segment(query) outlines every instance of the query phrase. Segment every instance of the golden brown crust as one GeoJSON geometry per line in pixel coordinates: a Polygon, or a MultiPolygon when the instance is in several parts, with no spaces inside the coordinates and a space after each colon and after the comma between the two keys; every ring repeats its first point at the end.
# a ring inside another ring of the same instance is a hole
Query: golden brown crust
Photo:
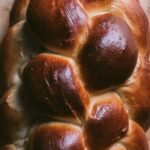
{"type": "Polygon", "coordinates": [[[0,75],[0,95],[6,91],[4,90],[6,90],[12,86],[18,77],[16,70],[18,69],[18,65],[20,64],[21,53],[19,41],[18,37],[22,35],[20,35],[20,29],[22,28],[22,24],[24,23],[20,23],[18,24],[9,30],[1,45],[0,46],[0,66],[1,70],[0,75]],[[9,69],[9,73],[8,71],[9,69]]]}
{"type": "Polygon", "coordinates": [[[112,4],[113,0],[80,0],[82,4],[86,7],[86,6],[93,7],[94,10],[96,6],[99,7],[100,7],[99,10],[102,6],[102,9],[106,4],[108,6],[112,4]]]}
{"type": "Polygon", "coordinates": [[[47,0],[41,1],[43,0],[31,0],[30,3],[27,13],[27,16],[28,22],[36,35],[45,45],[47,45],[48,49],[53,50],[51,51],[59,50],[59,52],[64,51],[67,53],[72,53],[79,41],[80,44],[80,34],[87,29],[88,25],[87,26],[88,17],[81,6],[80,5],[78,0],[65,0],[61,1],[51,0],[52,1],[47,0]]]}
{"type": "Polygon", "coordinates": [[[23,132],[22,130],[24,125],[26,121],[24,119],[21,111],[19,107],[20,107],[17,103],[17,95],[16,91],[17,89],[16,87],[12,87],[9,91],[7,91],[0,100],[0,145],[7,144],[14,142],[15,139],[21,138],[21,134],[18,132],[23,132]]]}
{"type": "Polygon", "coordinates": [[[26,17],[26,11],[29,1],[30,0],[14,0],[13,6],[10,13],[10,19],[9,23],[10,21],[10,26],[11,26],[17,23],[22,20],[24,20],[26,17]]]}
{"type": "Polygon", "coordinates": [[[147,140],[145,134],[143,130],[138,124],[133,121],[130,120],[129,126],[130,124],[129,130],[125,138],[122,139],[112,146],[109,150],[149,150],[149,147],[147,142],[145,141],[147,140]]]}
{"type": "Polygon", "coordinates": [[[17,149],[13,146],[15,145],[8,144],[10,145],[7,145],[0,147],[0,150],[15,150],[17,149]]]}
{"type": "Polygon", "coordinates": [[[131,6],[131,1],[129,0],[123,1],[125,0],[121,0],[122,5],[125,12],[125,13],[129,19],[132,27],[131,26],[132,30],[132,31],[135,35],[135,39],[136,37],[137,42],[141,48],[142,49],[143,47],[146,51],[149,49],[147,49],[149,45],[149,37],[150,39],[149,30],[149,23],[147,18],[143,10],[139,4],[139,0],[134,0],[132,1],[132,5],[131,6]],[[136,24],[137,20],[139,20],[138,24],[137,22],[136,24]]]}
{"type": "Polygon", "coordinates": [[[142,128],[146,129],[150,124],[150,89],[149,82],[150,74],[149,51],[150,43],[149,26],[148,21],[140,5],[138,0],[56,0],[31,0],[28,7],[28,0],[16,0],[12,10],[11,23],[15,22],[23,18],[27,7],[27,19],[12,26],[8,32],[0,47],[0,94],[3,95],[0,101],[0,145],[4,149],[11,149],[13,144],[16,149],[43,150],[110,150],[148,150],[145,134],[142,128]],[[10,89],[13,85],[17,86],[15,90],[10,89]],[[134,121],[138,122],[141,126],[136,123],[134,121]],[[11,90],[4,94],[9,89],[11,90]]]}
{"type": "Polygon", "coordinates": [[[42,51],[46,49],[42,47],[41,47],[37,39],[32,33],[30,29],[26,23],[24,22],[26,21],[22,21],[9,28],[8,32],[5,37],[0,46],[0,69],[1,67],[0,76],[0,96],[13,85],[16,84],[18,84],[20,82],[20,78],[19,77],[22,72],[22,69],[27,60],[42,51]]]}
{"type": "Polygon", "coordinates": [[[136,64],[137,57],[138,53],[138,49],[136,44],[135,43],[134,37],[128,25],[121,19],[109,13],[101,15],[100,15],[93,18],[93,23],[92,27],[90,31],[90,35],[87,41],[87,42],[79,54],[79,60],[81,71],[83,78],[87,84],[87,88],[89,89],[96,90],[100,90],[123,83],[132,73],[136,64]]]}
{"type": "Polygon", "coordinates": [[[70,124],[60,123],[52,123],[50,124],[44,124],[38,127],[33,133],[29,142],[29,150],[47,150],[51,149],[60,150],[84,150],[84,144],[83,140],[82,131],[81,129],[75,126],[70,124]]]}
{"type": "Polygon", "coordinates": [[[59,56],[55,55],[43,54],[37,56],[29,62],[25,68],[23,75],[23,78],[24,86],[28,93],[30,97],[33,96],[30,99],[30,103],[36,108],[42,112],[47,114],[53,117],[61,118],[62,121],[66,118],[73,118],[78,119],[84,118],[86,112],[88,107],[89,101],[89,97],[78,77],[78,75],[73,68],[75,67],[69,59],[64,57],[59,56]]]}
{"type": "Polygon", "coordinates": [[[132,0],[134,1],[126,0],[120,0],[115,2],[113,6],[112,13],[117,16],[122,18],[127,22],[131,29],[133,33],[136,40],[136,42],[139,48],[140,53],[143,54],[147,53],[149,50],[149,40],[150,36],[149,29],[149,24],[148,19],[144,12],[139,3],[139,0],[132,0]],[[136,21],[139,20],[138,22],[136,21]]]}
{"type": "Polygon", "coordinates": [[[111,144],[125,136],[128,129],[128,117],[127,112],[126,112],[119,96],[116,95],[118,94],[112,93],[108,93],[103,95],[103,94],[99,97],[92,99],[93,102],[87,117],[84,128],[84,134],[85,140],[89,150],[95,150],[104,149],[108,148],[111,144]]]}
{"type": "Polygon", "coordinates": [[[149,125],[150,106],[150,95],[149,91],[150,87],[150,65],[149,61],[140,59],[140,62],[138,70],[135,77],[126,85],[117,90],[119,91],[118,92],[122,98],[127,107],[129,112],[130,118],[135,120],[143,127],[147,128],[149,125]]]}

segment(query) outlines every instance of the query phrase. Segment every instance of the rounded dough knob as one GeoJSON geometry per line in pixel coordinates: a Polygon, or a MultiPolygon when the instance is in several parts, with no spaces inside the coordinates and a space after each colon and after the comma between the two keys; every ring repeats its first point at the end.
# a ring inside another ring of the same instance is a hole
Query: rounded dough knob
{"type": "Polygon", "coordinates": [[[86,121],[85,124],[84,131],[84,135],[86,143],[86,144],[89,148],[89,150],[98,150],[108,148],[111,144],[115,142],[124,136],[125,136],[126,133],[128,129],[128,116],[120,99],[116,94],[110,93],[108,95],[106,94],[105,96],[105,94],[96,99],[92,105],[91,111],[90,111],[86,121]]]}
{"type": "Polygon", "coordinates": [[[46,54],[42,54],[37,56],[30,61],[25,68],[23,75],[23,81],[25,88],[29,95],[29,103],[35,108],[41,112],[49,115],[53,117],[54,118],[56,117],[62,120],[71,119],[69,118],[83,119],[87,110],[89,101],[89,97],[78,77],[78,75],[71,60],[65,57],[54,55],[46,54]]]}
{"type": "Polygon", "coordinates": [[[83,143],[83,139],[81,129],[75,126],[70,124],[60,123],[52,123],[48,124],[44,124],[38,127],[33,133],[30,139],[29,144],[29,150],[84,150],[83,143]]]}
{"type": "Polygon", "coordinates": [[[128,25],[123,20],[108,13],[103,15],[95,17],[93,21],[93,26],[91,29],[91,33],[89,39],[79,55],[79,61],[82,74],[84,80],[88,88],[94,90],[98,90],[108,88],[123,83],[131,74],[136,64],[138,52],[138,50],[135,43],[133,35],[128,25]]]}
{"type": "Polygon", "coordinates": [[[42,40],[42,43],[48,47],[48,49],[52,50],[65,51],[70,51],[69,53],[77,46],[75,46],[79,41],[79,44],[81,39],[79,37],[82,32],[87,29],[87,23],[88,17],[84,10],[81,6],[78,0],[31,0],[29,4],[29,7],[27,13],[27,20],[35,34],[42,40]]]}

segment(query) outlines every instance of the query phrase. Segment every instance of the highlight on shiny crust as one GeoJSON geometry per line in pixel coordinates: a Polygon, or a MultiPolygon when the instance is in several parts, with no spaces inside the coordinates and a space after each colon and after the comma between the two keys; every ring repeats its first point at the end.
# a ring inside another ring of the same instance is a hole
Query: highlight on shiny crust
{"type": "Polygon", "coordinates": [[[72,64],[70,59],[63,57],[55,55],[45,54],[41,54],[32,59],[26,67],[25,67],[23,75],[23,80],[25,88],[28,92],[30,101],[28,102],[31,103],[33,107],[51,116],[64,119],[66,118],[79,119],[79,120],[85,117],[85,114],[89,104],[89,96],[88,94],[81,83],[78,77],[78,75],[74,70],[74,65],[72,64]],[[32,94],[32,98],[30,99],[30,98],[32,94]]]}
{"type": "Polygon", "coordinates": [[[87,84],[87,88],[94,90],[98,90],[111,87],[122,83],[131,75],[135,67],[137,60],[138,53],[138,49],[136,44],[131,30],[127,24],[123,20],[108,13],[107,14],[101,15],[94,18],[93,19],[93,25],[91,29],[91,33],[87,42],[79,54],[79,61],[83,79],[84,79],[87,84]]]}

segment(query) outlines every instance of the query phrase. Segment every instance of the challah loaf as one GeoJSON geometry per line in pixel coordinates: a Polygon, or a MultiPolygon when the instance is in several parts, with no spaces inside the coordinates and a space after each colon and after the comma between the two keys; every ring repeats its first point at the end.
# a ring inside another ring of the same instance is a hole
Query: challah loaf
{"type": "Polygon", "coordinates": [[[2,32],[6,35],[0,46],[0,96],[0,150],[149,150],[145,132],[150,125],[150,63],[149,59],[150,43],[149,22],[138,0],[38,0],[16,0],[13,4],[10,13],[9,30],[2,32]]]}

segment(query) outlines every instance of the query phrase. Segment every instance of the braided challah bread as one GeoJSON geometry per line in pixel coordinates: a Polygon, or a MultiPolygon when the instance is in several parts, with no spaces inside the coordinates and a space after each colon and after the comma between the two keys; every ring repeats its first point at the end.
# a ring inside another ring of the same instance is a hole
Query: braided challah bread
{"type": "Polygon", "coordinates": [[[10,18],[5,20],[7,27],[0,26],[3,33],[3,39],[0,45],[0,128],[0,150],[149,150],[145,132],[148,128],[150,124],[150,63],[149,59],[150,47],[150,33],[148,20],[138,0],[36,0],[6,0],[10,5],[8,10],[10,18]]]}

